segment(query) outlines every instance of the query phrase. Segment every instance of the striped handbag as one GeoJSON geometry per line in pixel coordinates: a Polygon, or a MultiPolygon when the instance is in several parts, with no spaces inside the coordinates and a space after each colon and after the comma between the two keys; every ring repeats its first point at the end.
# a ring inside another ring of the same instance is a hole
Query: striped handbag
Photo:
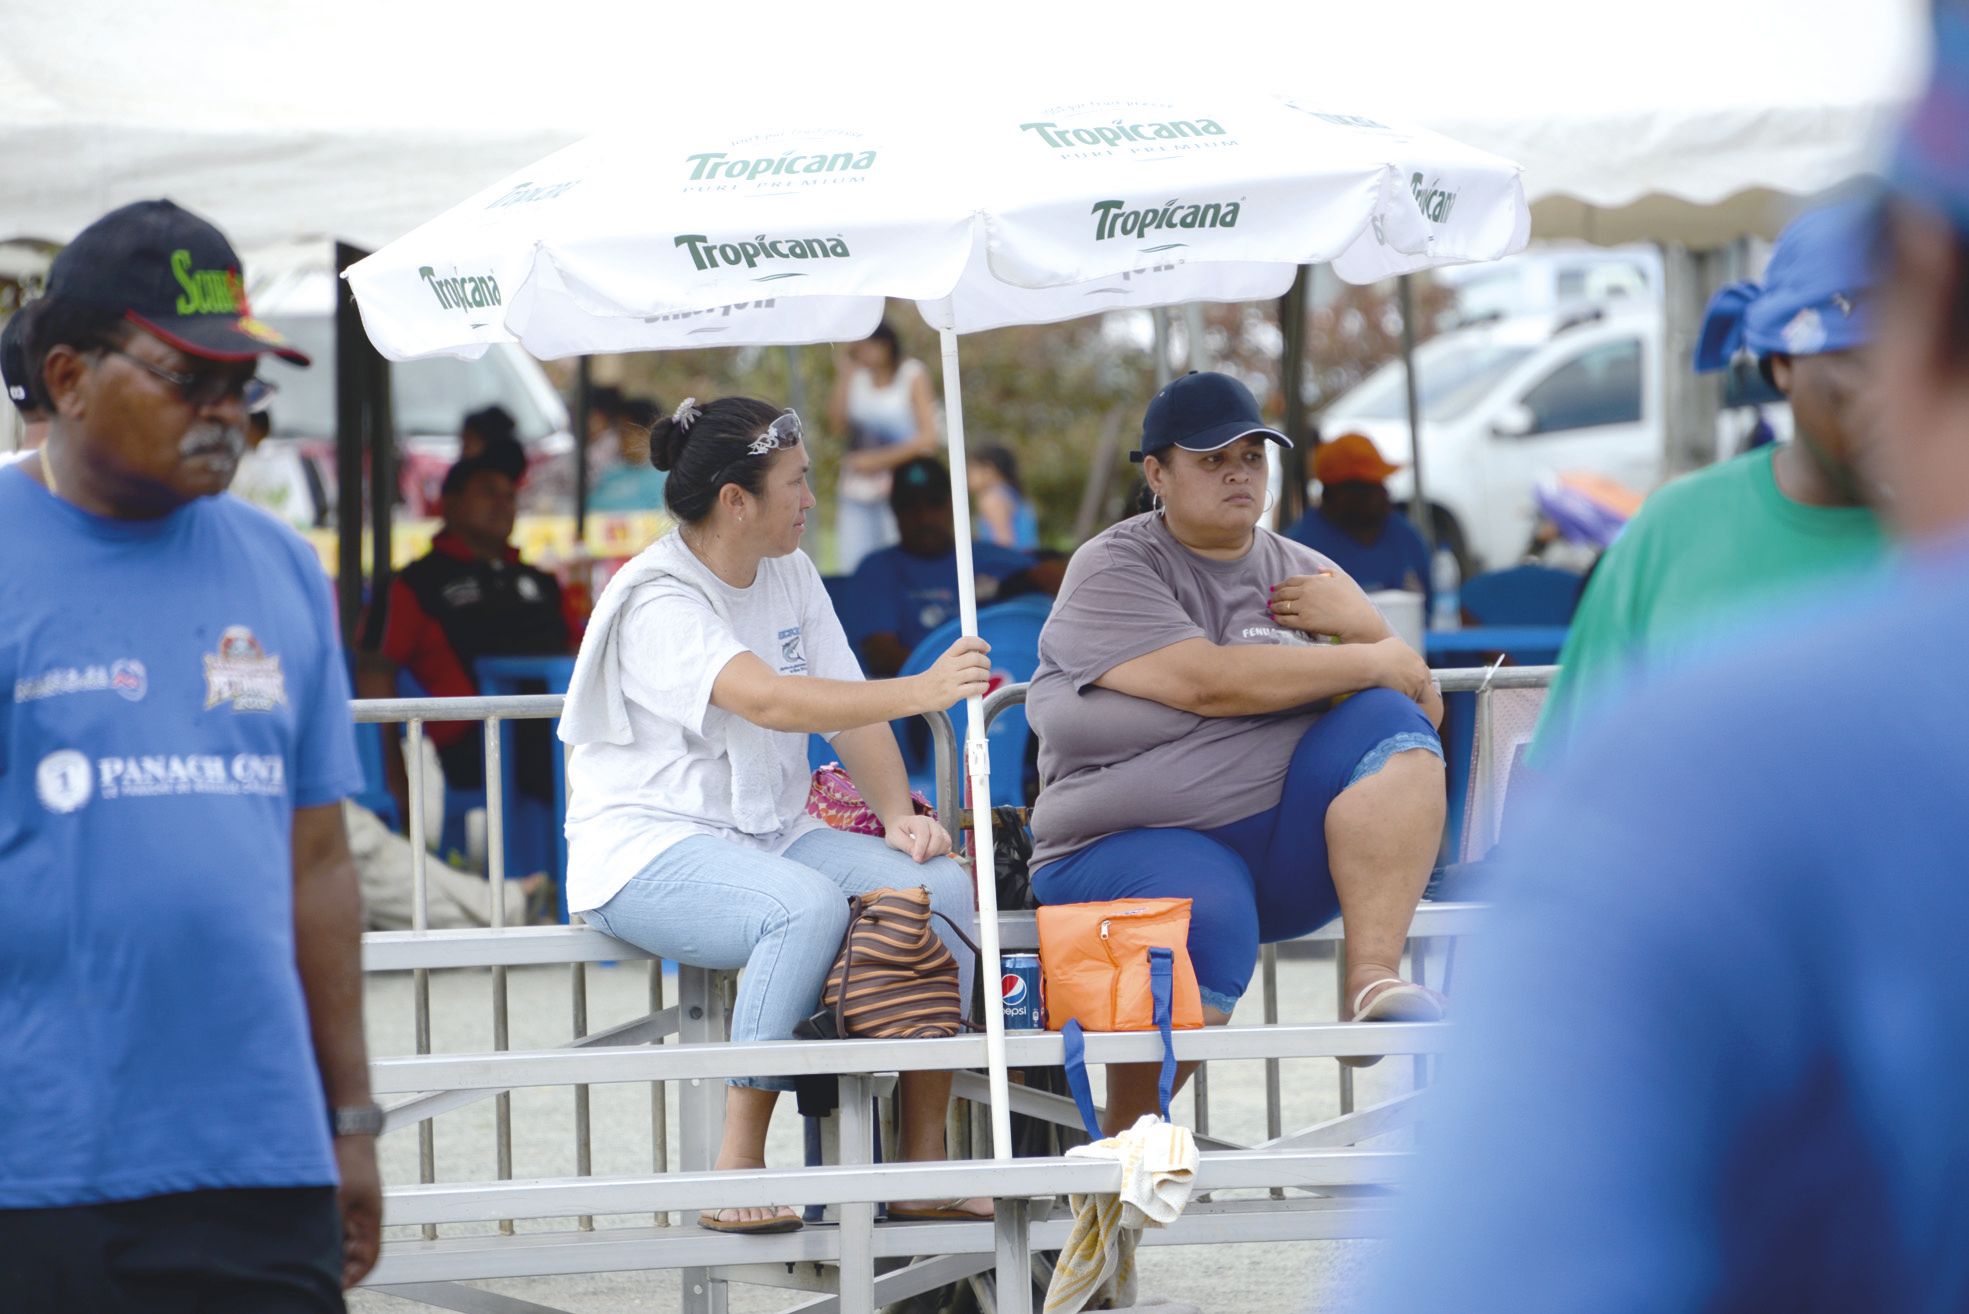
{"type": "Polygon", "coordinates": [[[850,917],[840,951],[826,982],[821,1003],[832,1012],[836,1036],[864,1038],[949,1037],[967,1026],[966,1009],[959,993],[959,969],[956,960],[931,928],[931,916],[943,918],[976,958],[977,947],[953,922],[931,909],[928,887],[909,889],[884,888],[850,898],[850,917]]]}

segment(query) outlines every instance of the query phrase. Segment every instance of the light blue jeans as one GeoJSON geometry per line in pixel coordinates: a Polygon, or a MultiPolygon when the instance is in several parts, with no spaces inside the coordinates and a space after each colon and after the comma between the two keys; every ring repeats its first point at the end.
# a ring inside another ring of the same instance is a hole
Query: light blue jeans
{"type": "MultiPolygon", "coordinates": [[[[657,956],[700,967],[742,970],[730,1031],[733,1042],[789,1040],[796,1025],[815,1011],[848,923],[847,896],[884,888],[928,887],[933,907],[975,938],[974,898],[970,878],[956,862],[943,858],[920,864],[875,837],[823,829],[801,837],[780,857],[708,836],[695,836],[668,848],[599,909],[583,914],[590,923],[657,956]]],[[[968,1007],[976,968],[971,951],[939,918],[931,924],[960,966],[960,998],[968,1007]]],[[[764,1089],[793,1090],[791,1077],[735,1078],[731,1084],[764,1089]]]]}

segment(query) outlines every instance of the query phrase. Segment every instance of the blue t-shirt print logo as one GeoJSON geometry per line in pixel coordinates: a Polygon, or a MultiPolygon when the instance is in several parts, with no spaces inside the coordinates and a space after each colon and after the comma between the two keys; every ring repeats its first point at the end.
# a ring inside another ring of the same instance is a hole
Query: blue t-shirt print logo
{"type": "Polygon", "coordinates": [[[795,674],[804,673],[808,667],[801,648],[801,628],[796,626],[778,631],[777,638],[780,649],[780,669],[782,674],[795,674]]]}

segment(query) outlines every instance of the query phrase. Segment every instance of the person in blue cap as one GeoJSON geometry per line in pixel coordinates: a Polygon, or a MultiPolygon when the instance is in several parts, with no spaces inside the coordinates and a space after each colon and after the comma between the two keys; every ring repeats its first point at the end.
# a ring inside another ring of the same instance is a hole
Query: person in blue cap
{"type": "Polygon", "coordinates": [[[1645,690],[1581,742],[1535,823],[1459,986],[1460,1032],[1429,1110],[1422,1172],[1398,1218],[1368,1310],[1551,1313],[1877,1311],[1916,1314],[1969,1309],[1969,1138],[1961,1113],[1969,1104],[1969,997],[1954,974],[1969,908],[1959,796],[1969,773],[1969,702],[1961,660],[1969,628],[1969,20],[1951,3],[1939,14],[1935,82],[1907,128],[1890,179],[1886,275],[1875,301],[1878,429],[1865,440],[1865,485],[1904,548],[1884,580],[1826,590],[1815,610],[1729,655],[1645,690]]]}
{"type": "Polygon", "coordinates": [[[1874,279],[1866,266],[1871,202],[1856,198],[1802,214],[1780,234],[1763,283],[1737,282],[1717,292],[1708,309],[1693,364],[1698,372],[1722,370],[1741,352],[1753,353],[1764,376],[1790,400],[1796,437],[1688,475],[1653,494],[1604,556],[1582,595],[1527,759],[1530,766],[1553,771],[1583,727],[1632,682],[1687,662],[1796,596],[1876,565],[1885,542],[1874,513],[1862,503],[1855,451],[1865,414],[1868,327],[1865,300],[1874,279]]]}
{"type": "Polygon", "coordinates": [[[271,391],[255,370],[268,353],[305,367],[309,357],[250,312],[239,256],[218,228],[166,200],[125,205],[85,228],[56,258],[28,329],[25,375],[53,417],[35,456],[0,468],[0,675],[13,696],[0,704],[0,877],[13,894],[0,934],[0,1303],[11,1314],[180,1310],[334,1314],[376,1259],[382,1203],[375,1148],[384,1115],[373,1099],[363,1031],[360,894],[340,805],[363,788],[333,598],[314,552],[293,530],[226,493],[245,447],[249,414],[271,391]]]}
{"type": "MultiPolygon", "coordinates": [[[[1353,1022],[1437,1021],[1448,1006],[1439,994],[1402,976],[1403,945],[1439,845],[1445,804],[1440,698],[1421,655],[1405,644],[1333,559],[1263,527],[1268,445],[1291,441],[1264,422],[1250,389],[1226,373],[1193,372],[1168,384],[1148,402],[1136,453],[1156,506],[1099,534],[1076,551],[1042,634],[1027,705],[1045,785],[1033,809],[1032,891],[1042,906],[1154,897],[1191,900],[1187,947],[1208,1025],[1226,1025],[1250,982],[1261,944],[1298,938],[1344,913],[1346,966],[1339,1015],[1353,1022]]],[[[1152,1064],[1109,1067],[1105,1127],[1113,1135],[1158,1107],[1158,1071],[1152,1064]]],[[[1194,1066],[1179,1066],[1179,1087],[1194,1066]]]]}
{"type": "MultiPolygon", "coordinates": [[[[929,634],[958,613],[958,585],[950,475],[944,464],[933,458],[917,458],[895,469],[889,502],[900,535],[898,544],[868,553],[851,576],[842,620],[866,673],[873,679],[897,675],[929,634]]],[[[990,602],[1004,582],[1029,570],[1035,563],[1028,554],[979,539],[971,548],[980,604],[990,602]]]]}

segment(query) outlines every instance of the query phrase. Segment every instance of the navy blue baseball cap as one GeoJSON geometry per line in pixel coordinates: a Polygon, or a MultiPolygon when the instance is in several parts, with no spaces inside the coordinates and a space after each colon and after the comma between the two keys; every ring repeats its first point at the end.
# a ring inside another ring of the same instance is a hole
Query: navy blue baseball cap
{"type": "Polygon", "coordinates": [[[269,352],[306,367],[310,359],[277,331],[252,316],[237,254],[218,228],[166,199],[126,204],[89,225],[54,259],[45,294],[51,299],[113,312],[186,354],[209,360],[239,363],[269,352]]]}
{"type": "Polygon", "coordinates": [[[0,329],[0,372],[8,397],[24,416],[48,410],[29,371],[26,348],[27,327],[39,302],[30,302],[15,311],[0,329]]]}
{"type": "Polygon", "coordinates": [[[1293,445],[1288,437],[1263,423],[1255,397],[1243,383],[1223,373],[1193,371],[1169,383],[1152,398],[1145,412],[1139,450],[1129,455],[1135,463],[1172,445],[1199,452],[1215,451],[1249,435],[1260,435],[1289,448],[1293,445]]]}

